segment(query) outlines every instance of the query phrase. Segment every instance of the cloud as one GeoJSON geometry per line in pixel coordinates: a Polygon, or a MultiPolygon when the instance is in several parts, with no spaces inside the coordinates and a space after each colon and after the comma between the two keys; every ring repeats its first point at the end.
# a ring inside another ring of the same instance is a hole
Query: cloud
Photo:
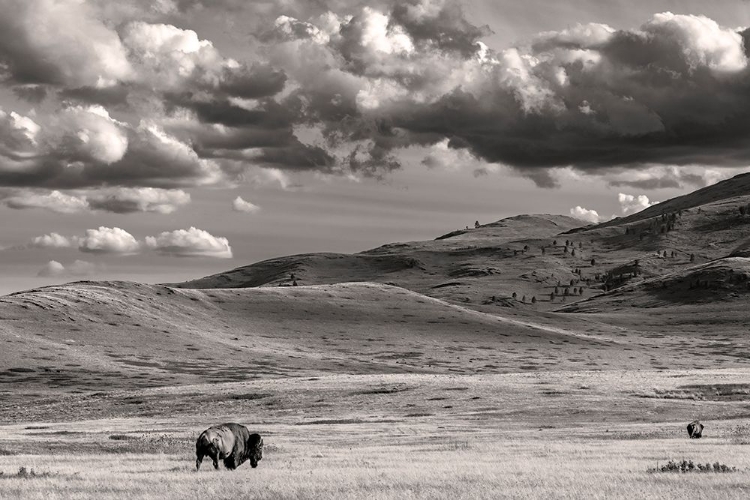
{"type": "Polygon", "coordinates": [[[469,168],[480,169],[479,162],[468,150],[451,148],[449,139],[446,139],[431,146],[428,153],[420,163],[430,169],[457,170],[461,170],[469,168]]]}
{"type": "Polygon", "coordinates": [[[198,256],[220,258],[232,258],[232,251],[227,239],[222,237],[215,237],[206,231],[191,227],[187,230],[183,229],[169,232],[163,232],[155,237],[146,237],[145,242],[147,246],[161,254],[184,257],[193,257],[198,256]]]}
{"type": "Polygon", "coordinates": [[[104,107],[97,105],[89,106],[73,106],[63,109],[56,117],[56,124],[45,132],[54,137],[49,137],[49,147],[59,150],[65,150],[67,154],[81,161],[88,160],[105,164],[110,164],[121,159],[127,150],[128,142],[127,133],[123,126],[111,118],[108,112],[104,107]]]}
{"type": "Polygon", "coordinates": [[[243,199],[239,196],[232,202],[233,209],[234,211],[246,213],[255,213],[260,210],[260,207],[243,199]]]}
{"type": "Polygon", "coordinates": [[[169,190],[154,188],[115,188],[96,192],[87,197],[90,209],[118,213],[150,212],[162,214],[171,214],[180,207],[190,203],[191,199],[190,195],[182,190],[169,190]]]}
{"type": "Polygon", "coordinates": [[[0,19],[0,59],[6,66],[12,80],[23,83],[48,83],[52,84],[106,86],[118,80],[128,80],[132,74],[132,68],[127,58],[126,50],[116,32],[98,19],[88,3],[77,0],[0,0],[0,10],[5,13],[0,19]]]}
{"type": "Polygon", "coordinates": [[[63,275],[66,271],[64,266],[60,263],[51,259],[37,274],[37,276],[44,277],[55,277],[63,275]]]}
{"type": "Polygon", "coordinates": [[[162,214],[170,214],[191,201],[190,195],[182,190],[168,190],[156,188],[126,188],[122,187],[79,191],[69,194],[54,190],[45,194],[34,191],[23,190],[4,195],[0,191],[0,202],[13,209],[43,209],[57,213],[70,214],[91,211],[99,211],[126,214],[127,213],[146,212],[162,214]]]}
{"type": "Polygon", "coordinates": [[[629,214],[639,212],[653,205],[659,202],[651,202],[646,195],[640,195],[636,196],[622,193],[618,193],[618,200],[623,214],[629,214]]]}
{"type": "Polygon", "coordinates": [[[67,268],[57,261],[51,260],[38,272],[37,276],[44,277],[59,277],[63,276],[70,277],[77,277],[92,276],[98,272],[98,266],[90,262],[80,260],[76,260],[67,267],[67,268]]]}
{"type": "MultiPolygon", "coordinates": [[[[593,22],[545,32],[501,51],[481,42],[491,28],[470,23],[459,0],[354,1],[350,2],[160,0],[145,7],[132,2],[63,0],[0,0],[2,11],[13,13],[0,19],[0,80],[19,98],[42,104],[24,116],[19,109],[0,110],[0,186],[48,191],[157,188],[173,190],[212,185],[231,185],[251,179],[259,168],[379,179],[404,166],[403,154],[409,147],[447,149],[484,163],[467,167],[479,175],[499,167],[512,168],[545,189],[560,186],[553,169],[566,168],[611,179],[612,185],[643,189],[693,185],[710,180],[697,174],[628,176],[621,172],[641,172],[659,168],[745,168],[750,162],[750,100],[747,93],[749,32],[723,26],[704,16],[658,13],[637,26],[619,29],[593,22]],[[234,59],[201,33],[185,28],[196,13],[229,22],[247,18],[247,47],[233,48],[234,59]],[[302,126],[319,132],[320,141],[309,144],[299,132],[302,126]]],[[[427,153],[425,165],[440,166],[438,156],[427,153]]],[[[130,206],[143,210],[129,193],[130,206]]]]}
{"type": "Polygon", "coordinates": [[[593,223],[597,223],[601,221],[601,217],[599,215],[597,211],[584,208],[580,206],[575,207],[570,209],[570,214],[574,217],[586,221],[593,223]]]}
{"type": "Polygon", "coordinates": [[[85,197],[65,194],[54,190],[47,194],[40,194],[32,192],[26,192],[22,194],[8,197],[2,200],[5,205],[13,209],[42,209],[57,213],[70,214],[85,211],[89,209],[89,205],[85,197]]]}
{"type": "Polygon", "coordinates": [[[34,238],[32,239],[31,246],[39,248],[68,248],[74,246],[70,239],[57,233],[53,232],[52,233],[34,238]]]}
{"type": "Polygon", "coordinates": [[[97,229],[87,229],[85,237],[77,237],[73,240],[81,252],[92,253],[108,254],[131,255],[139,252],[140,248],[140,244],[131,234],[124,230],[116,227],[112,228],[102,226],[97,229]]]}
{"type": "MultiPolygon", "coordinates": [[[[120,255],[131,255],[139,253],[144,248],[150,249],[164,255],[180,257],[197,257],[232,258],[232,250],[227,239],[222,237],[215,237],[206,231],[191,226],[188,230],[183,229],[163,232],[156,236],[147,236],[144,241],[140,242],[128,232],[117,227],[111,228],[102,226],[97,229],[87,229],[84,237],[74,236],[69,238],[56,233],[52,233],[34,238],[27,247],[48,248],[67,248],[76,247],[80,252],[89,253],[120,255]]],[[[85,261],[76,261],[75,266],[70,268],[71,272],[83,272],[85,261]]]]}

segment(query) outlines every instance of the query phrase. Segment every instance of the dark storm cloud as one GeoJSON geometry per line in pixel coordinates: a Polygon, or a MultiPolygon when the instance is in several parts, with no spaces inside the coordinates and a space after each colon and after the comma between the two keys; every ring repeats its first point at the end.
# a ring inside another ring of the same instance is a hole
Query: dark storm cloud
{"type": "Polygon", "coordinates": [[[318,146],[308,145],[296,141],[283,147],[275,148],[264,148],[261,155],[257,159],[264,165],[278,168],[296,170],[314,170],[326,173],[332,173],[336,162],[335,158],[324,149],[318,146]]]}
{"type": "MultiPolygon", "coordinates": [[[[413,146],[432,147],[445,143],[487,162],[511,166],[543,188],[559,185],[552,168],[569,167],[597,176],[622,168],[642,171],[654,165],[690,165],[743,166],[750,162],[750,73],[747,60],[749,31],[738,33],[701,16],[657,14],[637,28],[618,30],[595,23],[537,35],[528,45],[498,51],[480,42],[490,29],[470,23],[458,0],[418,0],[351,3],[335,0],[315,2],[234,2],[211,3],[194,0],[160,3],[138,18],[132,3],[109,7],[105,2],[0,0],[0,8],[14,14],[0,18],[0,66],[7,84],[26,101],[44,102],[46,115],[23,116],[5,111],[0,120],[0,185],[53,190],[109,186],[175,188],[234,182],[245,166],[381,177],[401,167],[400,150],[413,146]],[[229,58],[199,33],[156,21],[200,12],[259,20],[248,27],[257,46],[245,61],[229,58]],[[320,137],[313,146],[299,136],[299,129],[314,129],[320,137]]],[[[702,183],[706,178],[668,174],[649,178],[616,178],[611,182],[645,189],[702,183]]]]}
{"type": "MultiPolygon", "coordinates": [[[[381,166],[385,172],[396,167],[391,154],[404,145],[449,139],[452,146],[464,148],[488,162],[511,165],[545,188],[558,185],[549,168],[572,166],[580,171],[601,174],[609,167],[643,168],[652,164],[681,165],[706,164],[729,166],[744,166],[750,158],[745,138],[750,130],[750,91],[745,41],[748,36],[720,26],[706,17],[658,14],[637,29],[617,31],[603,25],[581,25],[559,32],[541,34],[530,46],[495,52],[477,42],[484,31],[467,23],[457,2],[402,2],[390,11],[363,10],[326,39],[310,23],[284,19],[285,45],[314,60],[331,63],[343,58],[343,65],[316,70],[277,48],[276,61],[296,76],[301,88],[295,92],[306,100],[305,117],[319,121],[327,137],[335,143],[368,139],[385,151],[361,160],[362,146],[356,145],[344,160],[353,171],[381,166]],[[375,118],[400,131],[397,141],[383,141],[380,131],[364,126],[375,118]],[[336,111],[349,108],[342,116],[336,111]]],[[[674,185],[668,178],[653,185],[674,185]]],[[[685,178],[680,183],[699,182],[685,178]]]]}
{"type": "Polygon", "coordinates": [[[479,27],[472,25],[466,18],[461,4],[457,2],[445,2],[442,7],[424,16],[420,11],[425,3],[419,0],[410,0],[403,2],[397,2],[393,7],[392,11],[391,22],[404,27],[407,33],[416,41],[434,43],[441,49],[455,50],[468,57],[476,52],[476,41],[493,33],[487,25],[479,27]]]}
{"type": "Polygon", "coordinates": [[[267,65],[255,65],[251,67],[244,66],[237,70],[225,70],[219,86],[219,89],[229,95],[249,99],[255,99],[275,95],[283,89],[287,78],[284,72],[278,70],[267,65]]]}
{"type": "Polygon", "coordinates": [[[295,118],[288,109],[271,100],[265,100],[258,102],[256,107],[250,109],[234,104],[226,98],[220,98],[210,100],[194,99],[192,94],[183,94],[179,95],[166,95],[167,103],[172,106],[176,106],[193,111],[198,119],[205,124],[219,124],[237,128],[250,127],[265,127],[269,129],[289,127],[293,124],[295,118]]]}
{"type": "Polygon", "coordinates": [[[71,88],[64,88],[59,90],[58,95],[59,99],[63,101],[97,104],[108,107],[116,107],[126,105],[129,92],[129,85],[120,84],[109,87],[99,88],[92,86],[86,86],[71,88]]]}
{"type": "Polygon", "coordinates": [[[47,97],[48,89],[46,85],[40,85],[32,84],[30,85],[17,85],[12,87],[13,93],[21,99],[36,104],[42,102],[47,97]]]}

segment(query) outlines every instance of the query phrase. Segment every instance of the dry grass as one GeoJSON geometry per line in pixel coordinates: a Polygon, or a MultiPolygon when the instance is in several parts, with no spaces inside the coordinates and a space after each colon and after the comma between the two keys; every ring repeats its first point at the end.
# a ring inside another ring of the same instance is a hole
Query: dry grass
{"type": "Polygon", "coordinates": [[[658,395],[702,381],[707,384],[736,383],[747,379],[748,372],[719,371],[694,374],[683,372],[518,374],[492,377],[403,375],[347,377],[339,376],[158,389],[142,392],[144,400],[158,394],[165,405],[155,416],[129,416],[116,391],[108,397],[124,414],[83,421],[24,421],[0,427],[0,496],[4,499],[196,499],[200,498],[327,499],[399,499],[554,498],[746,499],[750,490],[750,455],[741,437],[749,426],[744,401],[672,400],[658,395]],[[264,435],[267,451],[257,470],[244,465],[234,472],[206,467],[194,472],[194,439],[208,424],[227,419],[243,422],[264,435]],[[739,469],[731,474],[655,474],[647,472],[672,460],[727,464],[739,469]],[[207,413],[174,412],[173,400],[194,400],[213,393],[207,413]],[[707,425],[704,439],[689,440],[683,423],[698,415],[707,425]],[[268,398],[242,399],[235,394],[266,393],[268,398]],[[35,471],[35,476],[18,477],[19,467],[35,471]],[[266,406],[267,399],[277,401],[279,406],[266,406]],[[324,401],[327,406],[315,407],[314,401],[324,401]]]}
{"type": "Polygon", "coordinates": [[[499,434],[493,439],[446,435],[445,442],[436,442],[427,435],[419,436],[427,429],[413,428],[419,434],[402,439],[395,435],[384,437],[362,428],[362,439],[334,439],[327,444],[321,434],[276,437],[268,441],[276,444],[256,470],[244,466],[235,472],[206,470],[195,473],[190,448],[179,454],[103,454],[0,457],[0,470],[13,471],[22,463],[47,476],[0,478],[4,499],[102,499],[137,498],[162,500],[204,498],[292,499],[307,498],[346,499],[424,498],[439,499],[512,498],[670,498],[735,499],[748,498],[750,458],[743,447],[716,440],[693,442],[678,439],[586,441],[566,439],[563,435],[536,436],[529,432],[517,437],[499,434]],[[741,471],[731,474],[657,475],[646,472],[648,465],[680,456],[690,456],[704,462],[720,459],[737,465],[741,471]]]}

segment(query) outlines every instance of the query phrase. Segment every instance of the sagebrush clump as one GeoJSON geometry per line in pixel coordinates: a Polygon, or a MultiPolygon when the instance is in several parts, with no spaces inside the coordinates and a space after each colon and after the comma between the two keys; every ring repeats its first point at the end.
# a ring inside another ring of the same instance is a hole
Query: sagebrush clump
{"type": "Polygon", "coordinates": [[[6,475],[0,470],[0,477],[9,478],[20,478],[24,479],[49,477],[52,474],[48,472],[37,472],[32,468],[28,468],[24,466],[21,466],[16,474],[12,474],[6,475]]]}
{"type": "Polygon", "coordinates": [[[707,473],[722,473],[737,472],[736,468],[718,462],[701,464],[702,463],[695,463],[691,460],[686,460],[678,461],[670,460],[667,464],[648,469],[648,472],[664,472],[687,473],[693,472],[700,473],[700,472],[707,473]]]}

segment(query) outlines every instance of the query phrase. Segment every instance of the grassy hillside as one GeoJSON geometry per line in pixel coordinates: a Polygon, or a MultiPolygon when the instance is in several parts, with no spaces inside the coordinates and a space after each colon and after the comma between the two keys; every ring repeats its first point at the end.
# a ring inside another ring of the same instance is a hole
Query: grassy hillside
{"type": "Polygon", "coordinates": [[[482,313],[384,284],[353,284],[245,289],[183,290],[125,282],[81,283],[39,289],[0,298],[0,343],[0,387],[43,386],[70,388],[132,387],[336,373],[490,373],[556,368],[585,369],[603,363],[619,366],[630,362],[626,352],[610,348],[619,341],[605,327],[569,328],[482,313]]]}
{"type": "Polygon", "coordinates": [[[649,208],[637,214],[596,225],[584,226],[583,222],[569,217],[542,215],[512,217],[478,227],[455,231],[430,241],[395,243],[357,254],[305,254],[272,259],[204,278],[174,285],[180,288],[237,288],[288,285],[309,285],[364,281],[392,284],[429,296],[482,311],[503,314],[502,309],[513,308],[532,314],[551,311],[637,281],[688,270],[692,267],[730,256],[747,256],[750,243],[750,176],[744,174],[734,178],[649,208]]]}

